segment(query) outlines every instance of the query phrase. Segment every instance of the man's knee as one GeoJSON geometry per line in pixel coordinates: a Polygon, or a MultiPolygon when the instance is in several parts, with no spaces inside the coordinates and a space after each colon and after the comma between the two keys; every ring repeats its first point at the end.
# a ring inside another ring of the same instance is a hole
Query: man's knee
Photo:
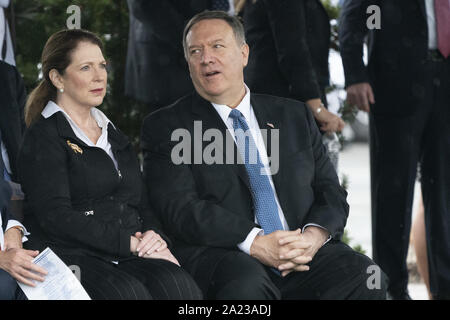
{"type": "Polygon", "coordinates": [[[352,299],[377,300],[385,300],[388,286],[388,278],[382,269],[369,258],[366,256],[355,253],[354,259],[358,260],[355,264],[360,266],[360,273],[359,282],[356,289],[354,290],[349,298],[352,299]]]}
{"type": "Polygon", "coordinates": [[[281,299],[281,295],[279,291],[268,277],[262,277],[257,275],[255,276],[247,276],[234,279],[225,284],[216,294],[215,299],[222,300],[277,300],[281,299]]]}
{"type": "Polygon", "coordinates": [[[280,299],[281,297],[279,290],[271,280],[265,268],[260,262],[244,253],[240,252],[232,252],[224,257],[221,262],[215,273],[212,286],[209,291],[209,297],[212,293],[214,299],[226,300],[233,299],[249,300],[256,299],[280,299]]]}

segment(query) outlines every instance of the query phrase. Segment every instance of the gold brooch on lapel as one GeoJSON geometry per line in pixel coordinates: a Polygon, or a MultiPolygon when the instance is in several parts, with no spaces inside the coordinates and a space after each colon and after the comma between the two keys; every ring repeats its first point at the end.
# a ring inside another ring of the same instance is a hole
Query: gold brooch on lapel
{"type": "Polygon", "coordinates": [[[71,147],[75,153],[79,153],[82,154],[83,152],[83,151],[79,146],[75,144],[70,142],[70,140],[68,140],[66,141],[70,148],[71,147]]]}

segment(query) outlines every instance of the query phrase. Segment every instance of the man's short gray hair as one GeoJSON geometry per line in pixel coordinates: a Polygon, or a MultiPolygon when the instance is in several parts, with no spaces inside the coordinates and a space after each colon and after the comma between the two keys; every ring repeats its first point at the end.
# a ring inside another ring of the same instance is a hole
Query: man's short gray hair
{"type": "Polygon", "coordinates": [[[216,19],[225,20],[232,29],[236,40],[239,45],[243,45],[246,43],[245,38],[245,33],[243,25],[240,20],[237,16],[233,16],[223,11],[209,11],[207,10],[193,16],[190,20],[186,25],[184,29],[183,36],[183,47],[186,60],[188,56],[186,38],[188,33],[193,26],[199,22],[203,20],[207,20],[216,19]]]}

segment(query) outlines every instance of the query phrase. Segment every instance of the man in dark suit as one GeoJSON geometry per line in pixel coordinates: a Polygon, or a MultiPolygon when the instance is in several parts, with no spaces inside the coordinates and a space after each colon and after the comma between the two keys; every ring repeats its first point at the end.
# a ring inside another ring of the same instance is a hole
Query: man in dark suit
{"type": "Polygon", "coordinates": [[[175,253],[183,266],[192,274],[207,298],[212,299],[358,299],[382,299],[385,295],[385,278],[381,270],[377,270],[377,284],[373,287],[369,285],[367,269],[374,264],[369,258],[355,252],[340,241],[348,213],[345,191],[340,187],[338,179],[324,147],[311,113],[302,102],[265,95],[251,94],[243,82],[243,69],[247,63],[249,51],[242,25],[238,19],[216,10],[195,15],[186,26],[183,38],[186,58],[196,92],[184,97],[169,107],[161,109],[145,118],[142,131],[142,146],[144,154],[144,173],[152,206],[159,213],[167,231],[174,240],[175,253]],[[272,138],[264,144],[263,131],[272,138]],[[175,142],[180,137],[184,137],[181,143],[175,142]],[[236,145],[232,138],[236,133],[236,145]]]}
{"type": "Polygon", "coordinates": [[[21,220],[19,200],[23,196],[20,186],[17,182],[17,170],[16,161],[24,127],[24,120],[23,113],[25,104],[26,94],[22,78],[15,67],[4,62],[0,61],[0,160],[0,194],[1,230],[0,238],[1,242],[0,261],[0,299],[20,299],[24,296],[17,288],[16,279],[24,283],[31,283],[25,278],[34,279],[39,279],[30,275],[30,270],[39,270],[32,267],[27,267],[26,263],[31,261],[36,256],[38,252],[23,250],[22,246],[23,236],[29,234],[21,223],[16,220],[21,220]]]}
{"type": "MultiPolygon", "coordinates": [[[[37,251],[24,250],[22,247],[22,239],[25,230],[22,225],[12,218],[9,207],[12,193],[10,184],[4,180],[3,175],[0,175],[0,300],[6,300],[23,299],[24,295],[18,287],[16,280],[29,285],[34,286],[30,279],[43,281],[43,277],[31,272],[38,272],[46,275],[46,271],[30,262],[38,255],[37,251]]],[[[4,164],[2,155],[0,153],[0,172],[4,172],[4,164]]]]}
{"type": "Polygon", "coordinates": [[[22,138],[22,135],[25,127],[24,122],[24,110],[26,98],[26,93],[22,78],[15,67],[0,60],[0,131],[1,135],[0,142],[0,147],[5,165],[5,169],[0,173],[4,178],[8,180],[13,190],[13,194],[10,209],[15,219],[20,221],[23,219],[22,206],[23,195],[20,184],[18,184],[17,167],[17,157],[22,138]]]}
{"type": "Polygon", "coordinates": [[[450,218],[450,210],[448,205],[450,176],[450,127],[448,123],[450,116],[450,4],[448,0],[425,0],[371,1],[347,0],[342,8],[339,36],[346,79],[347,101],[370,113],[370,131],[372,203],[373,257],[390,278],[389,292],[394,299],[408,299],[407,287],[408,277],[406,258],[408,249],[414,186],[418,161],[421,166],[421,180],[427,232],[431,291],[435,298],[450,298],[450,226],[447,222],[450,218]],[[369,62],[367,68],[363,62],[362,57],[364,37],[369,34],[369,62]],[[366,11],[370,5],[377,5],[380,10],[367,15],[366,11]],[[380,29],[367,29],[372,24],[376,26],[374,19],[380,19],[380,29]]]}
{"type": "Polygon", "coordinates": [[[322,130],[332,132],[341,131],[345,123],[336,115],[323,108],[327,105],[325,89],[329,84],[328,56],[330,45],[330,25],[329,18],[320,0],[264,0],[252,1],[248,0],[244,8],[243,15],[247,41],[252,50],[245,73],[246,82],[251,90],[256,93],[261,93],[290,98],[305,102],[312,111],[322,130]]]}
{"type": "Polygon", "coordinates": [[[0,60],[0,129],[2,133],[2,142],[7,152],[9,168],[7,168],[12,181],[17,181],[17,169],[16,165],[18,152],[22,138],[22,135],[25,127],[24,120],[24,110],[26,99],[26,93],[22,78],[15,67],[0,60]]]}
{"type": "Polygon", "coordinates": [[[149,111],[153,111],[172,102],[193,90],[183,53],[181,42],[181,36],[184,26],[190,17],[199,12],[213,7],[216,0],[128,0],[128,4],[130,15],[130,23],[125,80],[125,94],[149,105],[149,111]]]}

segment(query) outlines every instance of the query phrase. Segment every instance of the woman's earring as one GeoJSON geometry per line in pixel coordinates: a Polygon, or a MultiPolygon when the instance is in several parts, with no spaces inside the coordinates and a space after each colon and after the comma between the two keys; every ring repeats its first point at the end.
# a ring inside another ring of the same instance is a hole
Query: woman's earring
{"type": "Polygon", "coordinates": [[[63,90],[65,89],[61,88],[58,90],[62,93],[65,91],[63,90]]]}

